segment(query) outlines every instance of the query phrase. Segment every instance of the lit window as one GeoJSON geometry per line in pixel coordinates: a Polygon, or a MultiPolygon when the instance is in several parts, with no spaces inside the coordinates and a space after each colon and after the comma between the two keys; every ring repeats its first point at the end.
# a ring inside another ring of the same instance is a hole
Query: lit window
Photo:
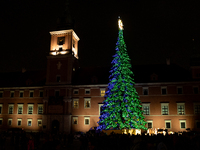
{"type": "Polygon", "coordinates": [[[8,119],[8,125],[11,126],[12,124],[12,119],[8,119]]]}
{"type": "Polygon", "coordinates": [[[105,95],[105,89],[100,89],[100,93],[101,97],[104,97],[105,95]]]}
{"type": "Polygon", "coordinates": [[[78,89],[74,89],[73,92],[73,94],[78,95],[79,94],[79,90],[78,89]]]}
{"type": "Polygon", "coordinates": [[[177,111],[178,115],[184,115],[185,113],[185,103],[177,103],[177,109],[178,113],[177,111]]]}
{"type": "Polygon", "coordinates": [[[194,103],[194,113],[196,114],[200,114],[200,103],[194,103]]]}
{"type": "Polygon", "coordinates": [[[40,91],[39,95],[40,93],[40,97],[43,97],[43,91],[40,91]]]}
{"type": "Polygon", "coordinates": [[[79,108],[79,100],[77,99],[73,99],[73,108],[79,108]]]}
{"type": "Polygon", "coordinates": [[[162,95],[166,95],[167,93],[167,88],[165,87],[161,87],[161,91],[162,95]]]}
{"type": "Polygon", "coordinates": [[[194,94],[198,94],[199,92],[199,88],[197,87],[193,87],[193,90],[194,94]]]}
{"type": "Polygon", "coordinates": [[[161,103],[161,109],[162,115],[168,115],[169,114],[169,110],[168,103],[161,103]]]}
{"type": "Polygon", "coordinates": [[[183,90],[182,87],[178,87],[177,90],[178,95],[179,94],[183,94],[183,90]]]}
{"type": "Polygon", "coordinates": [[[38,104],[38,114],[43,114],[43,104],[38,104]]]}
{"type": "Polygon", "coordinates": [[[32,126],[32,119],[27,119],[27,126],[32,126]]]}
{"type": "Polygon", "coordinates": [[[20,126],[22,125],[22,119],[17,119],[17,125],[20,126]]]}
{"type": "Polygon", "coordinates": [[[3,108],[2,110],[3,104],[0,104],[0,114],[2,114],[2,112],[3,108]]]}
{"type": "Polygon", "coordinates": [[[90,117],[84,117],[84,123],[85,125],[89,125],[90,123],[90,117]]]}
{"type": "Polygon", "coordinates": [[[153,121],[148,121],[147,119],[147,126],[148,130],[149,128],[153,128],[153,121]]]}
{"type": "Polygon", "coordinates": [[[38,119],[37,121],[37,125],[40,127],[42,127],[42,119],[38,119]]]}
{"type": "Polygon", "coordinates": [[[0,125],[4,124],[3,123],[3,118],[0,118],[0,125]]]}
{"type": "Polygon", "coordinates": [[[85,94],[90,94],[90,89],[85,89],[85,94]]]}
{"type": "Polygon", "coordinates": [[[143,95],[148,95],[149,94],[148,89],[148,87],[143,87],[143,95]]]}
{"type": "Polygon", "coordinates": [[[180,129],[185,129],[186,127],[186,120],[179,120],[180,124],[180,129]]]}
{"type": "Polygon", "coordinates": [[[3,91],[0,91],[0,98],[4,97],[3,96],[3,91]]]}
{"type": "Polygon", "coordinates": [[[84,101],[84,108],[90,108],[91,106],[91,99],[89,98],[85,98],[84,101]]]}
{"type": "Polygon", "coordinates": [[[10,93],[10,97],[13,98],[14,96],[14,91],[11,91],[10,93]]]}
{"type": "Polygon", "coordinates": [[[18,104],[18,114],[23,114],[23,104],[18,104]]]}
{"type": "Polygon", "coordinates": [[[34,91],[30,91],[29,93],[29,97],[33,97],[34,91]]]}
{"type": "Polygon", "coordinates": [[[78,123],[78,117],[73,117],[72,121],[72,125],[73,124],[77,125],[78,123]]]}
{"type": "Polygon", "coordinates": [[[33,114],[33,104],[28,104],[28,114],[33,114]]]}
{"type": "Polygon", "coordinates": [[[14,104],[9,104],[8,107],[8,112],[9,114],[13,114],[14,104]]]}
{"type": "Polygon", "coordinates": [[[170,129],[171,127],[171,120],[165,120],[165,127],[166,129],[170,129]]]}
{"type": "Polygon", "coordinates": [[[99,115],[101,115],[102,109],[103,104],[99,104],[99,115]]]}
{"type": "Polygon", "coordinates": [[[24,93],[23,91],[20,91],[20,95],[18,96],[23,97],[24,93]]]}
{"type": "Polygon", "coordinates": [[[150,104],[144,103],[146,104],[142,104],[143,114],[146,115],[150,115],[150,104]]]}

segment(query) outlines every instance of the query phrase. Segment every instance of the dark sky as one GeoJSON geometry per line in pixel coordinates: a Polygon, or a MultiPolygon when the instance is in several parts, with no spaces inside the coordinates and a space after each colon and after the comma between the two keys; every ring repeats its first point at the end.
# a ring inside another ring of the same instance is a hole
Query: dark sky
{"type": "MultiPolygon", "coordinates": [[[[117,22],[118,16],[121,16],[124,26],[124,37],[129,55],[133,65],[148,64],[161,64],[166,62],[166,58],[170,58],[171,62],[187,68],[189,64],[190,57],[193,53],[193,45],[192,38],[195,39],[196,50],[199,50],[200,20],[200,11],[198,1],[180,1],[174,0],[172,3],[167,0],[152,1],[148,0],[72,0],[70,6],[73,17],[75,20],[75,31],[80,38],[79,45],[80,66],[105,66],[109,65],[115,52],[115,45],[117,41],[118,31],[117,22]]],[[[1,44],[0,64],[0,71],[19,71],[23,66],[28,70],[38,70],[46,68],[46,60],[50,47],[50,36],[49,31],[54,31],[56,28],[56,19],[61,16],[65,8],[65,4],[66,0],[4,0],[0,2],[0,20],[1,36],[0,40],[1,44]]]]}

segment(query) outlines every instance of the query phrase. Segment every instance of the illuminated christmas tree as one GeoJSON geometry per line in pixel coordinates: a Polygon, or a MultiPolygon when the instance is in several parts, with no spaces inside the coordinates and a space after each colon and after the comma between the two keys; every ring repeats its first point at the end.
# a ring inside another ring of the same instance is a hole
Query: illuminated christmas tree
{"type": "Polygon", "coordinates": [[[103,103],[104,104],[101,108],[101,112],[100,119],[98,123],[100,125],[96,128],[100,130],[115,129],[146,129],[145,124],[141,103],[141,102],[134,86],[133,72],[131,70],[130,58],[129,58],[123,36],[123,25],[121,19],[119,19],[118,22],[119,27],[118,40],[116,44],[116,54],[112,57],[114,57],[112,61],[112,67],[110,72],[111,74],[109,78],[110,80],[109,79],[108,89],[105,95],[105,99],[103,103]]]}

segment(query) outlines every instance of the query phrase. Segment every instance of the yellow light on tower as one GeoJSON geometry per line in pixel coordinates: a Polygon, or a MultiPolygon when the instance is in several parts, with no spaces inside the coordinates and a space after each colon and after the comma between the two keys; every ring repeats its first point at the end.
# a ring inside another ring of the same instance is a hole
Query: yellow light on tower
{"type": "Polygon", "coordinates": [[[120,30],[123,30],[123,24],[121,19],[119,17],[118,21],[118,25],[120,30]]]}

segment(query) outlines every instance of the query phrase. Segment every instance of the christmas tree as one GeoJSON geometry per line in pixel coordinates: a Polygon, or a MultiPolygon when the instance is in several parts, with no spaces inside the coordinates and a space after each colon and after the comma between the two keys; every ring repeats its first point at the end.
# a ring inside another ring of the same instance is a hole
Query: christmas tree
{"type": "Polygon", "coordinates": [[[103,103],[104,104],[101,108],[101,114],[99,118],[100,119],[98,123],[100,125],[96,128],[100,130],[115,129],[148,129],[145,127],[146,121],[145,123],[142,109],[141,102],[135,88],[134,87],[133,73],[131,69],[130,59],[128,55],[125,42],[123,36],[123,25],[121,19],[119,19],[118,22],[119,27],[118,40],[116,44],[116,54],[112,57],[114,57],[112,61],[112,67],[110,72],[111,74],[109,78],[108,90],[107,90],[105,95],[105,99],[103,103]]]}

